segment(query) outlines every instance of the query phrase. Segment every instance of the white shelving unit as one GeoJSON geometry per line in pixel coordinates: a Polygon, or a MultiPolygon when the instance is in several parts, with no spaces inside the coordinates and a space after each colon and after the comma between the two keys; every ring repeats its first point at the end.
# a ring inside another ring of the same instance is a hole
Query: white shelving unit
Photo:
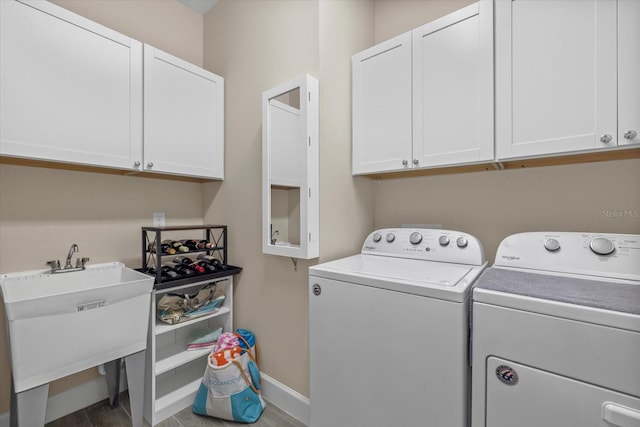
{"type": "Polygon", "coordinates": [[[199,281],[174,287],[153,290],[150,327],[148,339],[145,385],[145,400],[144,417],[148,423],[154,426],[179,411],[192,405],[206,367],[206,359],[211,350],[187,350],[187,342],[190,332],[195,329],[215,329],[222,326],[223,332],[233,331],[233,276],[231,272],[229,276],[199,281]],[[156,318],[156,302],[165,294],[171,292],[190,293],[212,282],[216,283],[216,295],[225,295],[225,299],[221,307],[213,313],[173,325],[166,324],[156,318]]]}

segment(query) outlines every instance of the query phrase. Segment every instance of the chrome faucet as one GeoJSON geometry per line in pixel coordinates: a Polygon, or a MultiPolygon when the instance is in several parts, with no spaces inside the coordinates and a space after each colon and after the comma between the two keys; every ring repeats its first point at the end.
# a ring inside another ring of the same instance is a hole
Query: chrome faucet
{"type": "Polygon", "coordinates": [[[77,252],[78,252],[79,248],[78,247],[76,243],[72,244],[69,250],[66,260],[65,267],[63,268],[68,269],[72,268],[71,261],[72,255],[77,252]]]}
{"type": "Polygon", "coordinates": [[[50,273],[60,273],[76,271],[80,271],[85,269],[85,264],[89,261],[89,257],[76,258],[76,267],[73,267],[71,261],[73,254],[79,251],[78,245],[74,243],[71,246],[69,250],[64,268],[60,268],[60,260],[52,260],[45,263],[51,267],[50,273]]]}

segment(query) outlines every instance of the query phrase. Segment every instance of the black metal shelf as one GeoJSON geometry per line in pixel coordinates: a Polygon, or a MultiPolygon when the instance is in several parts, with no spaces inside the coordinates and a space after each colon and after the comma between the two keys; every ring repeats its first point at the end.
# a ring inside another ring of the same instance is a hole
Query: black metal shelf
{"type": "Polygon", "coordinates": [[[227,264],[227,225],[194,225],[187,226],[142,227],[142,267],[140,271],[155,277],[154,289],[164,289],[202,281],[212,280],[240,273],[242,268],[227,264]],[[174,257],[181,255],[187,256],[195,253],[204,253],[217,257],[225,268],[212,273],[201,273],[175,278],[163,278],[161,272],[162,258],[172,259],[174,257]],[[187,252],[177,252],[173,254],[161,253],[162,234],[166,232],[188,231],[190,230],[202,230],[204,239],[214,244],[213,248],[198,249],[187,252]],[[154,267],[156,271],[155,275],[148,273],[149,267],[154,267]],[[155,246],[155,251],[148,249],[155,246]]]}
{"type": "MultiPolygon", "coordinates": [[[[226,270],[222,270],[218,272],[210,273],[205,273],[195,274],[191,276],[181,277],[173,279],[165,279],[158,282],[157,276],[154,286],[154,289],[159,290],[172,288],[199,282],[212,281],[226,277],[238,274],[242,271],[241,267],[228,265],[226,270]]],[[[148,275],[154,276],[140,269],[138,270],[148,275]]]]}

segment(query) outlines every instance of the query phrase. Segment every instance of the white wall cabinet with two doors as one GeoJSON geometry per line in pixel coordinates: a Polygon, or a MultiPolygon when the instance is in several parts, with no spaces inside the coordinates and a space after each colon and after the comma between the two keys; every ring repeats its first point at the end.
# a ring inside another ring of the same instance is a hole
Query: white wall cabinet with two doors
{"type": "Polygon", "coordinates": [[[120,169],[134,172],[143,171],[217,179],[223,179],[223,118],[224,80],[216,75],[45,1],[0,1],[0,155],[4,156],[120,169]]]}
{"type": "Polygon", "coordinates": [[[354,55],[352,59],[353,109],[353,174],[364,174],[477,163],[492,161],[494,157],[493,146],[493,4],[491,0],[475,3],[439,19],[354,55]]]}
{"type": "Polygon", "coordinates": [[[498,159],[518,158],[638,145],[640,140],[640,2],[633,0],[568,0],[542,1],[516,0],[495,2],[496,17],[496,147],[498,159]]]}

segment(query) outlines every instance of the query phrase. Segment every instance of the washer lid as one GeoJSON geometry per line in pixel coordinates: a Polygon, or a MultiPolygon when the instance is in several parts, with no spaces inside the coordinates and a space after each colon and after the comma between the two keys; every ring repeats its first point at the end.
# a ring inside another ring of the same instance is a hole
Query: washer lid
{"type": "Polygon", "coordinates": [[[310,276],[322,277],[367,286],[455,301],[463,301],[468,292],[468,288],[486,265],[476,266],[400,258],[364,254],[361,254],[318,265],[310,268],[310,276]]]}

